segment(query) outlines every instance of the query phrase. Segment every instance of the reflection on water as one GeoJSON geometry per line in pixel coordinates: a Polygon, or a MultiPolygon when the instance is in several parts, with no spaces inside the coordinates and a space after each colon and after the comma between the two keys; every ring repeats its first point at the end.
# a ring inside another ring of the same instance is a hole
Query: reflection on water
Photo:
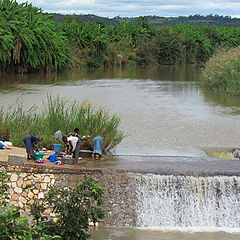
{"type": "Polygon", "coordinates": [[[190,231],[186,230],[181,232],[177,231],[170,231],[166,229],[165,231],[156,230],[152,230],[132,228],[120,228],[108,227],[110,228],[104,227],[92,227],[90,230],[91,239],[94,240],[239,240],[240,238],[239,234],[233,234],[222,232],[211,232],[211,229],[209,229],[209,232],[198,232],[190,231]]]}
{"type": "Polygon", "coordinates": [[[171,66],[149,67],[141,67],[134,69],[111,68],[88,72],[86,71],[81,71],[77,72],[73,71],[64,71],[59,73],[45,74],[30,74],[26,75],[6,74],[0,75],[1,85],[1,92],[18,90],[25,87],[25,85],[33,85],[37,84],[42,85],[51,85],[72,84],[77,81],[91,80],[102,79],[146,79],[166,81],[196,81],[197,75],[197,70],[194,66],[190,65],[186,65],[182,66],[171,66]]]}
{"type": "Polygon", "coordinates": [[[228,114],[239,115],[240,113],[240,104],[239,97],[235,96],[230,96],[215,94],[205,91],[204,90],[204,95],[205,101],[210,103],[213,107],[218,108],[216,107],[220,106],[225,108],[223,112],[228,114]]]}
{"type": "Polygon", "coordinates": [[[42,105],[42,101],[49,93],[62,96],[72,100],[82,102],[87,99],[98,106],[105,106],[111,113],[118,113],[121,117],[121,127],[127,136],[124,140],[116,149],[117,154],[134,154],[179,156],[203,156],[203,151],[199,150],[208,147],[227,147],[234,148],[239,146],[240,129],[238,126],[240,118],[238,114],[232,114],[233,110],[236,113],[240,110],[239,102],[224,100],[224,105],[221,98],[210,97],[199,88],[198,79],[198,71],[193,65],[179,66],[142,67],[134,69],[104,69],[91,72],[62,72],[49,75],[31,74],[26,76],[6,75],[1,76],[0,100],[3,107],[14,103],[20,98],[28,108],[34,104],[42,105]]]}

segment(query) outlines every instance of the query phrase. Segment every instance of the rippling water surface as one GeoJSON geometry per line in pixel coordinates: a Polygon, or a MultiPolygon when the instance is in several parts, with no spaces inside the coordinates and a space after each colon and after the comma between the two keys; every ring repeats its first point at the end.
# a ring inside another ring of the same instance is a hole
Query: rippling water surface
{"type": "Polygon", "coordinates": [[[91,228],[90,233],[93,240],[240,240],[239,234],[230,233],[224,232],[216,232],[212,229],[208,229],[208,232],[197,232],[193,230],[185,229],[177,229],[173,230],[167,229],[163,230],[157,229],[149,229],[129,228],[125,228],[103,227],[99,227],[95,228],[91,228]]]}
{"type": "Polygon", "coordinates": [[[27,107],[35,104],[42,105],[42,101],[48,93],[63,96],[68,99],[82,101],[87,100],[99,106],[105,106],[111,113],[118,113],[121,117],[121,127],[127,136],[124,140],[115,150],[118,154],[140,155],[145,154],[149,155],[186,156],[201,156],[205,154],[201,149],[212,147],[239,147],[240,137],[239,119],[240,103],[238,99],[215,96],[208,92],[203,92],[199,87],[199,76],[198,69],[194,66],[164,66],[156,68],[139,68],[132,70],[99,70],[90,73],[74,72],[66,72],[48,76],[38,75],[18,76],[8,75],[1,77],[0,103],[6,106],[20,98],[27,107]]]}

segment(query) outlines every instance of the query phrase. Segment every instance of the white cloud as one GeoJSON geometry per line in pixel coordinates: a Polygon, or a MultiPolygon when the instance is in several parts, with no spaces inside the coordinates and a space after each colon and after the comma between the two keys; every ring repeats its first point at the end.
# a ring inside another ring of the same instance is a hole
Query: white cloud
{"type": "MultiPolygon", "coordinates": [[[[238,16],[240,11],[240,0],[170,0],[114,0],[116,1],[108,0],[39,0],[29,0],[28,2],[33,4],[34,6],[42,8],[45,12],[49,12],[85,14],[93,14],[106,17],[112,17],[119,16],[126,17],[145,16],[149,15],[168,16],[184,16],[192,14],[199,14],[204,15],[213,14],[233,16],[238,16]]],[[[17,0],[18,3],[26,1],[17,0]]]]}

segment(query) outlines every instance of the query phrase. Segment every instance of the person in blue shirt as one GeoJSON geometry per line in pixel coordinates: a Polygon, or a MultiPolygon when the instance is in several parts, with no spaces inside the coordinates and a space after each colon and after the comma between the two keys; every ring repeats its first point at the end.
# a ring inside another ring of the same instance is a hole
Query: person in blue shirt
{"type": "Polygon", "coordinates": [[[97,159],[100,160],[102,156],[103,142],[103,138],[101,136],[97,136],[95,137],[94,138],[94,148],[93,152],[94,156],[94,159],[97,160],[97,159]]]}
{"type": "Polygon", "coordinates": [[[40,136],[26,135],[23,140],[24,144],[25,143],[27,155],[27,159],[30,159],[36,156],[34,150],[38,151],[38,147],[37,149],[36,144],[39,144],[37,143],[41,141],[44,139],[40,136]]]}

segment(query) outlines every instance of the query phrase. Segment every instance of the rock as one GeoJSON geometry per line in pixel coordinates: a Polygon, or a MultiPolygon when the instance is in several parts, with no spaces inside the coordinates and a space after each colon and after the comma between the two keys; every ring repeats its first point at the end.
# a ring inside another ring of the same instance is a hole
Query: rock
{"type": "Polygon", "coordinates": [[[22,173],[21,172],[20,177],[25,178],[27,175],[27,173],[22,173]]]}
{"type": "Polygon", "coordinates": [[[17,201],[19,197],[19,195],[17,194],[13,194],[11,198],[11,201],[17,201]]]}
{"type": "Polygon", "coordinates": [[[11,183],[12,182],[16,182],[18,179],[18,175],[14,173],[13,173],[10,178],[11,183]]]}
{"type": "Polygon", "coordinates": [[[31,191],[28,192],[28,196],[31,200],[34,196],[34,193],[31,191]]]}
{"type": "Polygon", "coordinates": [[[18,200],[24,204],[28,203],[27,202],[27,201],[24,197],[20,196],[19,198],[20,199],[18,200]]]}
{"type": "Polygon", "coordinates": [[[21,193],[21,196],[25,198],[28,196],[28,193],[25,191],[21,193]]]}
{"type": "Polygon", "coordinates": [[[48,188],[47,183],[41,183],[41,189],[43,190],[47,190],[47,186],[48,188]]]}
{"type": "Polygon", "coordinates": [[[22,192],[22,188],[16,187],[14,188],[14,192],[15,192],[19,194],[22,192]]]}
{"type": "Polygon", "coordinates": [[[33,193],[36,194],[40,193],[39,192],[39,189],[33,189],[33,193]]]}
{"type": "Polygon", "coordinates": [[[50,183],[51,180],[49,176],[45,176],[44,181],[46,183],[50,183]]]}
{"type": "Polygon", "coordinates": [[[20,187],[22,187],[23,181],[22,177],[21,179],[20,177],[17,182],[17,186],[20,187]]]}
{"type": "Polygon", "coordinates": [[[18,206],[22,209],[24,208],[24,204],[22,202],[18,202],[18,206]]]}
{"type": "Polygon", "coordinates": [[[38,195],[38,199],[40,199],[44,198],[44,193],[42,192],[41,191],[38,195]]]}

